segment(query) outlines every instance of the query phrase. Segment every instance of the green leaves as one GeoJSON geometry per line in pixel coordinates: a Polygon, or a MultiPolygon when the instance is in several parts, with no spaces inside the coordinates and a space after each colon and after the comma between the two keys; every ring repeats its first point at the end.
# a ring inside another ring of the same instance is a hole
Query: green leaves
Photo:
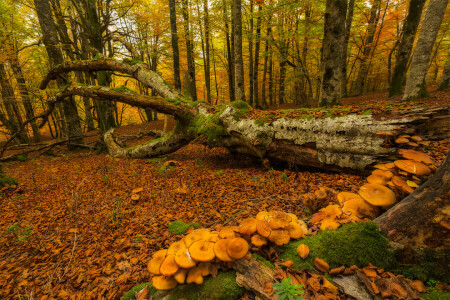
{"type": "Polygon", "coordinates": [[[284,279],[279,283],[275,283],[273,286],[274,291],[275,289],[275,294],[279,296],[279,300],[287,299],[298,300],[302,299],[304,298],[300,296],[304,293],[303,286],[303,284],[299,285],[295,285],[291,284],[291,277],[289,277],[284,279]]]}

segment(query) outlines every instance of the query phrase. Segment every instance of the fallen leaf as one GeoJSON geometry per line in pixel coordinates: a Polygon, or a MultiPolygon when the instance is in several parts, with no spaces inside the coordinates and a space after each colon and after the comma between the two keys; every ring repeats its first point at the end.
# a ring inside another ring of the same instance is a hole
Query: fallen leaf
{"type": "Polygon", "coordinates": [[[329,264],[323,260],[317,257],[314,259],[314,263],[317,268],[318,269],[323,272],[326,273],[328,273],[329,269],[329,264]]]}

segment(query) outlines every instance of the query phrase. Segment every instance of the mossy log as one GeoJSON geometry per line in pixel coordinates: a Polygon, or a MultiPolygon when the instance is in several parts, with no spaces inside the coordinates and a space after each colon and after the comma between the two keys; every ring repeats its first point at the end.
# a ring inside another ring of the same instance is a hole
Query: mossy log
{"type": "Polygon", "coordinates": [[[194,140],[198,141],[200,136],[205,136],[209,145],[224,147],[235,153],[242,153],[256,157],[263,161],[266,159],[328,170],[364,170],[376,163],[389,161],[395,155],[396,147],[387,147],[385,137],[376,133],[382,131],[395,131],[407,134],[419,134],[430,137],[437,134],[448,136],[449,132],[448,123],[450,118],[448,107],[432,107],[388,113],[384,116],[360,115],[329,116],[317,119],[310,115],[299,117],[282,117],[271,123],[244,117],[248,107],[244,102],[236,102],[226,106],[212,107],[205,103],[195,103],[171,87],[157,73],[150,70],[145,64],[138,62],[129,63],[100,58],[96,60],[65,63],[53,69],[39,86],[44,90],[48,83],[62,73],[73,71],[93,71],[108,70],[128,74],[160,95],[162,99],[137,94],[124,87],[116,88],[71,85],[50,99],[50,103],[60,102],[71,95],[79,95],[121,102],[143,108],[149,108],[174,117],[178,123],[175,129],[166,136],[126,150],[114,141],[113,128],[103,135],[110,154],[119,157],[142,158],[152,157],[173,152],[194,140]]]}

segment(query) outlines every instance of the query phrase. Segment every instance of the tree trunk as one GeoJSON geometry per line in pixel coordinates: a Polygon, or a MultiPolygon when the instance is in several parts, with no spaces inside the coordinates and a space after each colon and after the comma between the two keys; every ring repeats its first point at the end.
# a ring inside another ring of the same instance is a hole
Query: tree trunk
{"type": "Polygon", "coordinates": [[[261,20],[262,6],[260,2],[258,5],[258,12],[256,28],[256,34],[255,49],[254,62],[253,77],[254,89],[253,87],[254,93],[254,107],[260,109],[261,107],[259,99],[259,87],[258,83],[259,65],[259,56],[261,40],[261,20]]]}
{"type": "Polygon", "coordinates": [[[342,58],[344,50],[345,30],[345,26],[347,6],[347,0],[327,0],[326,5],[324,31],[324,36],[322,46],[322,76],[319,100],[320,106],[336,105],[340,103],[339,99],[341,95],[340,87],[342,74],[342,58]]]}
{"type": "MultiPolygon", "coordinates": [[[[23,106],[24,106],[26,118],[31,120],[34,116],[34,109],[31,100],[31,96],[28,90],[23,72],[17,57],[18,56],[14,54],[10,60],[10,64],[17,82],[18,88],[19,88],[23,106]]],[[[36,122],[32,121],[30,124],[33,132],[33,138],[36,143],[40,142],[40,134],[39,129],[36,122]]]]}
{"type": "MultiPolygon", "coordinates": [[[[58,45],[56,25],[51,14],[51,8],[48,0],[34,0],[36,10],[42,32],[43,40],[49,59],[51,68],[64,62],[64,59],[61,51],[58,47],[58,45]]],[[[82,144],[84,143],[82,135],[82,131],[77,109],[76,104],[72,97],[68,101],[64,101],[63,105],[64,117],[67,128],[67,133],[71,144],[82,144]]],[[[67,84],[67,78],[57,80],[58,87],[61,87],[67,84]]]]}
{"type": "Polygon", "coordinates": [[[266,97],[266,89],[267,83],[266,81],[268,69],[269,51],[269,41],[271,37],[271,21],[272,17],[270,14],[269,17],[267,24],[266,34],[266,38],[264,54],[264,65],[262,83],[262,88],[261,99],[263,104],[263,108],[265,109],[269,106],[268,105],[266,97]]]}
{"type": "Polygon", "coordinates": [[[443,72],[440,85],[439,86],[439,90],[446,90],[450,88],[450,55],[449,55],[445,66],[443,72]]]}
{"type": "Polygon", "coordinates": [[[373,50],[374,52],[374,39],[379,17],[381,0],[373,0],[370,14],[370,18],[368,22],[368,26],[361,60],[359,69],[355,85],[355,95],[360,95],[366,92],[366,79],[369,69],[370,55],[373,50]]]}
{"type": "Polygon", "coordinates": [[[190,95],[194,101],[197,101],[197,97],[195,71],[195,66],[193,46],[193,41],[191,38],[190,30],[188,0],[181,0],[182,4],[182,12],[184,20],[184,31],[186,43],[187,59],[188,68],[189,82],[190,86],[184,90],[188,90],[190,95]]]}
{"type": "Polygon", "coordinates": [[[413,53],[410,70],[406,82],[406,87],[403,99],[417,99],[428,95],[425,83],[425,78],[428,70],[430,58],[434,43],[444,16],[445,11],[449,0],[430,0],[426,11],[425,16],[414,53],[413,53]]]}
{"type": "Polygon", "coordinates": [[[375,219],[375,221],[384,235],[391,241],[399,243],[403,245],[424,248],[449,247],[450,243],[450,237],[448,234],[448,221],[450,217],[448,210],[450,206],[450,151],[446,158],[437,172],[411,194],[379,217],[375,219]]]}
{"type": "Polygon", "coordinates": [[[211,94],[210,67],[210,30],[209,21],[208,6],[208,2],[209,1],[205,0],[203,2],[204,12],[204,16],[205,38],[205,65],[204,70],[205,68],[205,82],[207,98],[207,102],[211,104],[211,94]]]}
{"type": "MultiPolygon", "coordinates": [[[[0,63],[0,79],[1,95],[3,102],[5,108],[7,113],[7,123],[1,122],[6,125],[9,124],[9,126],[7,126],[12,134],[15,134],[21,128],[23,123],[14,93],[14,91],[8,79],[4,64],[5,63],[0,63]]],[[[20,143],[28,144],[28,137],[25,131],[22,131],[17,137],[20,143]]]]}
{"type": "Polygon", "coordinates": [[[172,116],[180,123],[173,132],[160,139],[128,149],[124,149],[114,142],[112,131],[108,131],[104,138],[111,155],[122,157],[145,158],[172,152],[203,135],[210,145],[224,147],[233,152],[238,152],[259,158],[330,170],[366,170],[374,164],[395,159],[396,147],[385,147],[385,137],[375,134],[380,131],[395,131],[404,134],[423,136],[437,134],[448,135],[447,123],[450,117],[448,107],[434,108],[419,108],[393,112],[386,116],[356,115],[337,116],[333,118],[280,118],[271,123],[259,123],[252,119],[237,119],[237,109],[230,106],[222,108],[212,119],[208,104],[200,104],[191,108],[185,103],[171,104],[172,102],[183,98],[177,91],[166,84],[159,75],[140,63],[132,65],[116,62],[110,59],[101,59],[96,61],[83,61],[75,63],[65,63],[51,71],[39,86],[44,89],[50,80],[55,79],[59,73],[74,71],[86,71],[105,70],[123,73],[133,77],[148,87],[153,89],[165,99],[136,94],[131,92],[119,92],[113,88],[73,86],[65,89],[50,100],[50,104],[54,105],[70,95],[77,95],[100,98],[110,101],[116,101],[143,108],[150,108],[172,116]]]}
{"type": "Polygon", "coordinates": [[[411,55],[413,47],[415,37],[422,13],[423,7],[426,1],[424,0],[411,0],[409,6],[408,14],[405,21],[403,25],[403,29],[402,36],[396,58],[396,61],[393,75],[390,84],[389,93],[389,97],[393,97],[402,94],[402,88],[406,73],[408,61],[411,55]]]}
{"type": "Polygon", "coordinates": [[[172,56],[173,58],[174,77],[175,87],[176,89],[181,90],[180,66],[179,52],[178,43],[178,38],[176,18],[176,7],[175,0],[169,0],[170,15],[171,33],[172,50],[173,54],[172,56]]]}
{"type": "Polygon", "coordinates": [[[353,20],[353,16],[355,0],[349,0],[348,4],[346,20],[345,25],[345,35],[343,49],[342,63],[341,92],[341,97],[347,97],[347,62],[348,44],[350,36],[352,20],[353,20]]]}
{"type": "Polygon", "coordinates": [[[228,77],[229,93],[230,102],[234,102],[236,100],[235,95],[235,82],[234,78],[235,74],[234,59],[234,47],[231,46],[234,44],[234,38],[233,34],[230,34],[229,23],[229,17],[228,19],[226,0],[223,0],[223,14],[225,26],[226,36],[227,58],[228,65],[227,66],[228,77]]]}
{"type": "Polygon", "coordinates": [[[254,9],[253,0],[249,0],[250,10],[249,24],[250,23],[248,34],[248,43],[249,47],[248,51],[249,59],[249,73],[248,71],[249,79],[249,101],[250,106],[254,106],[254,83],[253,70],[254,72],[253,65],[254,61],[253,60],[253,34],[254,24],[253,17],[254,9]]]}
{"type": "Polygon", "coordinates": [[[233,0],[233,17],[234,31],[233,29],[234,37],[234,62],[236,73],[235,72],[236,86],[236,100],[241,101],[246,101],[245,95],[244,76],[244,70],[242,50],[242,0],[233,0]]]}

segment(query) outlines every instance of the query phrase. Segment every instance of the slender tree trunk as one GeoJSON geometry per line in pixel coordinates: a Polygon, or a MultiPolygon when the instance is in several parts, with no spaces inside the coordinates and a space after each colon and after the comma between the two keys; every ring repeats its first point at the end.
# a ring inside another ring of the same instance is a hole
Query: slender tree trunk
{"type": "Polygon", "coordinates": [[[235,82],[234,77],[235,73],[234,60],[234,47],[231,46],[234,44],[234,38],[233,34],[230,34],[229,21],[227,10],[226,0],[223,0],[223,14],[225,26],[226,35],[227,59],[228,63],[227,67],[228,77],[229,93],[230,101],[232,102],[236,100],[235,95],[235,82]]]}
{"type": "Polygon", "coordinates": [[[342,63],[342,58],[344,49],[345,31],[345,26],[347,7],[347,0],[327,0],[326,5],[325,17],[324,34],[322,50],[322,75],[319,102],[320,106],[335,105],[340,103],[341,89],[342,63]]]}
{"type": "Polygon", "coordinates": [[[197,101],[196,81],[195,74],[195,64],[193,46],[193,41],[191,38],[190,30],[189,15],[189,5],[188,0],[181,0],[182,4],[182,10],[184,21],[184,31],[186,43],[187,58],[188,68],[188,74],[190,77],[190,85],[189,89],[191,97],[195,101],[197,101]]]}
{"type": "Polygon", "coordinates": [[[210,32],[209,19],[208,6],[208,2],[209,1],[205,0],[203,2],[204,13],[204,17],[203,22],[204,20],[205,36],[205,80],[207,99],[208,103],[211,103],[211,96],[210,65],[210,32]]]}
{"type": "Polygon", "coordinates": [[[270,54],[269,63],[269,105],[273,105],[274,103],[274,86],[273,81],[274,83],[273,68],[273,53],[271,50],[270,54]]]}
{"type": "Polygon", "coordinates": [[[412,52],[415,37],[422,13],[423,8],[426,0],[411,0],[409,6],[408,14],[404,23],[402,35],[398,50],[393,74],[390,82],[389,97],[393,97],[402,94],[402,88],[405,78],[407,70],[407,64],[412,52]]]}
{"type": "Polygon", "coordinates": [[[380,9],[381,0],[373,0],[370,14],[370,18],[368,22],[368,25],[366,37],[364,43],[363,51],[359,69],[355,85],[355,95],[360,95],[364,93],[366,88],[366,79],[369,68],[370,55],[373,50],[374,46],[374,39],[378,21],[380,9]]]}
{"type": "Polygon", "coordinates": [[[176,7],[175,0],[169,0],[170,15],[171,33],[172,50],[173,54],[172,56],[173,58],[174,77],[175,87],[176,89],[181,90],[180,66],[179,50],[178,43],[177,21],[176,12],[176,7]]]}
{"type": "Polygon", "coordinates": [[[257,109],[261,108],[258,91],[259,91],[258,79],[259,69],[259,56],[261,40],[261,20],[262,6],[260,2],[258,5],[258,12],[256,28],[255,52],[254,59],[253,80],[254,86],[253,91],[254,89],[254,104],[257,109]]]}
{"type": "Polygon", "coordinates": [[[439,90],[446,90],[450,88],[450,55],[448,55],[446,64],[444,68],[442,76],[440,85],[439,86],[439,90]]]}
{"type": "MultiPolygon", "coordinates": [[[[4,124],[9,124],[11,134],[15,134],[22,127],[23,123],[17,103],[14,95],[14,91],[8,79],[4,64],[5,63],[0,63],[0,79],[1,95],[3,102],[3,104],[6,110],[8,122],[4,124]]],[[[22,131],[17,137],[20,142],[26,144],[28,143],[28,137],[26,131],[22,131]]]]}
{"type": "Polygon", "coordinates": [[[249,49],[248,53],[249,57],[249,73],[248,71],[249,79],[249,102],[250,106],[254,106],[254,86],[253,79],[254,81],[253,72],[253,63],[254,65],[253,56],[253,36],[254,24],[253,17],[254,9],[253,0],[250,0],[249,3],[250,7],[250,11],[249,24],[250,24],[248,34],[248,41],[249,49]]]}
{"type": "Polygon", "coordinates": [[[349,0],[348,4],[346,20],[345,25],[345,35],[342,62],[342,66],[341,89],[341,97],[347,97],[347,62],[348,44],[350,36],[351,30],[351,24],[352,24],[354,8],[355,0],[349,0]]]}
{"type": "Polygon", "coordinates": [[[412,57],[411,66],[407,79],[405,93],[403,99],[415,99],[429,95],[428,94],[426,89],[425,78],[429,67],[429,63],[434,43],[444,16],[448,0],[430,0],[426,11],[425,16],[414,53],[412,57]]]}
{"type": "MultiPolygon", "coordinates": [[[[58,47],[57,32],[56,25],[51,14],[51,8],[48,0],[34,0],[36,10],[42,32],[43,40],[49,58],[50,66],[53,67],[64,62],[64,59],[61,51],[58,47]]],[[[75,101],[72,96],[66,101],[64,101],[63,106],[64,115],[67,128],[67,134],[69,137],[70,143],[75,144],[84,144],[81,125],[75,101]]],[[[58,86],[61,87],[67,84],[67,80],[59,79],[57,82],[58,86]]]]}
{"type": "Polygon", "coordinates": [[[242,0],[233,0],[233,17],[232,17],[234,25],[234,59],[236,71],[236,100],[245,102],[246,98],[245,97],[244,74],[244,70],[242,50],[242,0]]]}
{"type": "MultiPolygon", "coordinates": [[[[22,99],[22,103],[24,107],[27,120],[34,117],[34,109],[31,100],[31,96],[28,90],[26,83],[21,66],[16,55],[13,55],[10,60],[10,64],[17,82],[20,93],[22,99]]],[[[39,129],[35,121],[31,121],[31,126],[33,133],[33,138],[36,143],[40,142],[40,134],[39,129]]]]}
{"type": "Polygon", "coordinates": [[[264,109],[267,109],[268,107],[266,96],[267,76],[268,70],[269,64],[268,66],[269,60],[269,46],[271,35],[271,23],[272,17],[270,14],[267,22],[266,37],[266,38],[264,54],[264,68],[263,72],[262,89],[262,93],[261,98],[263,105],[264,109]]]}

